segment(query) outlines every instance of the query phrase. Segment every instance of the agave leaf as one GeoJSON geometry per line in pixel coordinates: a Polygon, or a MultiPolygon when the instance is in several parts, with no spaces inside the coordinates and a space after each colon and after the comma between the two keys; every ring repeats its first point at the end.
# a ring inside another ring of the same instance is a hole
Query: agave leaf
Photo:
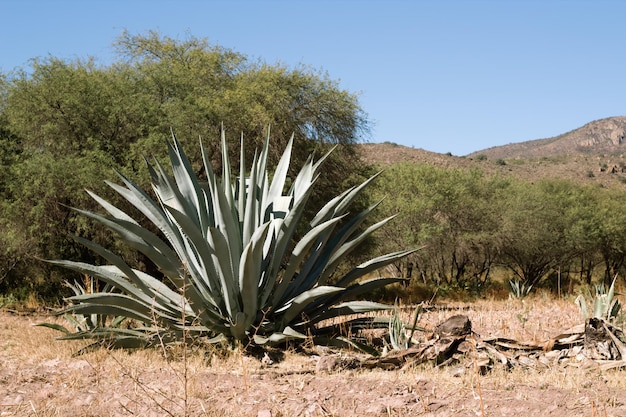
{"type": "Polygon", "coordinates": [[[82,348],[76,352],[73,356],[79,356],[102,348],[117,349],[136,349],[149,347],[153,341],[149,334],[145,334],[141,332],[129,331],[119,331],[122,329],[113,329],[110,331],[107,329],[102,329],[94,332],[80,332],[58,338],[58,340],[77,340],[96,339],[97,341],[82,348]]]}
{"type": "Polygon", "coordinates": [[[155,320],[165,320],[175,323],[180,321],[180,315],[174,316],[159,308],[157,309],[155,304],[146,304],[134,298],[124,294],[114,293],[95,293],[91,294],[78,295],[67,298],[68,300],[77,303],[83,303],[82,306],[92,305],[105,306],[113,306],[122,308],[155,320]]]}
{"type": "Polygon", "coordinates": [[[39,323],[34,326],[51,328],[51,329],[59,331],[67,335],[71,334],[71,332],[65,327],[61,325],[54,323],[39,323]]]}
{"type": "Polygon", "coordinates": [[[307,336],[287,326],[282,332],[277,332],[273,333],[268,337],[263,336],[255,334],[253,339],[255,343],[259,345],[270,344],[277,344],[286,342],[291,340],[298,339],[307,339],[307,336]]]}
{"type": "Polygon", "coordinates": [[[184,253],[184,245],[179,231],[161,208],[137,185],[118,172],[118,175],[128,188],[123,187],[114,183],[107,181],[105,182],[113,189],[141,212],[162,232],[173,247],[175,252],[178,254],[184,253]]]}
{"type": "MultiPolygon", "coordinates": [[[[176,280],[180,273],[181,266],[175,253],[164,242],[151,232],[142,227],[126,221],[107,218],[91,212],[75,209],[79,213],[97,220],[112,230],[116,232],[125,243],[147,256],[168,278],[176,280]]],[[[74,238],[85,246],[89,245],[88,241],[84,239],[74,238]]]]}
{"type": "Polygon", "coordinates": [[[312,303],[305,311],[307,315],[312,316],[316,315],[316,313],[340,302],[345,301],[353,300],[359,296],[394,283],[405,282],[409,279],[394,277],[389,278],[374,278],[358,282],[352,285],[341,292],[320,300],[320,302],[315,304],[312,303]]]}
{"type": "MultiPolygon", "coordinates": [[[[272,205],[277,199],[283,195],[283,189],[284,189],[289,167],[294,138],[294,135],[292,135],[281,157],[274,173],[271,185],[269,189],[268,198],[269,203],[267,209],[271,210],[273,209],[272,205]]],[[[267,217],[270,213],[266,213],[266,221],[267,217]]]]}
{"type": "Polygon", "coordinates": [[[583,296],[581,295],[580,295],[576,297],[575,302],[579,307],[582,315],[585,320],[589,317],[586,302],[583,296]]]}
{"type": "Polygon", "coordinates": [[[317,172],[314,167],[312,154],[310,155],[300,171],[293,182],[289,192],[294,198],[297,201],[303,198],[308,188],[316,181],[317,177],[317,172]]]}
{"type": "Polygon", "coordinates": [[[350,301],[355,300],[359,295],[364,294],[393,283],[405,281],[403,278],[374,278],[369,280],[358,282],[338,293],[323,297],[308,305],[303,312],[305,317],[315,317],[322,316],[331,308],[341,302],[350,301]]]}
{"type": "Polygon", "coordinates": [[[80,349],[74,356],[80,356],[84,354],[99,350],[104,346],[110,349],[140,349],[148,347],[152,344],[150,342],[140,338],[126,337],[120,337],[115,339],[99,342],[93,343],[85,347],[80,349]]]}
{"type": "MultiPolygon", "coordinates": [[[[168,211],[177,224],[182,234],[186,237],[185,241],[186,250],[180,255],[186,268],[194,279],[194,283],[202,292],[205,297],[209,294],[218,295],[217,290],[219,287],[219,281],[213,277],[219,277],[217,267],[225,265],[215,265],[212,256],[215,250],[209,244],[206,238],[193,222],[184,214],[172,208],[168,208],[168,211]],[[209,273],[202,273],[207,270],[209,273]]],[[[213,236],[210,232],[208,236],[213,236]]],[[[215,230],[211,227],[210,230],[215,230]]]]}
{"type": "Polygon", "coordinates": [[[266,139],[264,142],[262,150],[260,155],[258,169],[258,176],[262,178],[262,174],[267,173],[268,169],[267,168],[267,161],[269,153],[269,146],[270,140],[271,126],[268,126],[268,130],[267,132],[266,139]]]}
{"type": "Polygon", "coordinates": [[[319,283],[324,284],[332,273],[334,272],[339,263],[345,259],[347,255],[357,248],[365,239],[381,227],[383,226],[395,216],[391,216],[371,226],[354,238],[338,247],[343,237],[342,235],[337,236],[337,241],[333,241],[329,242],[329,248],[332,252],[326,262],[318,267],[319,283]]]}
{"type": "Polygon", "coordinates": [[[156,334],[157,330],[150,328],[146,328],[146,331],[142,331],[133,329],[107,328],[100,328],[92,330],[73,333],[60,337],[61,340],[75,340],[88,339],[92,338],[97,339],[111,340],[120,337],[126,337],[142,339],[147,342],[151,334],[156,334]]]}
{"type": "Polygon", "coordinates": [[[112,321],[110,325],[110,327],[115,328],[120,326],[126,319],[126,317],[122,316],[116,316],[112,321]]]}
{"type": "Polygon", "coordinates": [[[216,205],[215,218],[215,227],[220,230],[225,240],[230,256],[224,260],[230,259],[230,269],[234,271],[238,264],[240,256],[242,252],[244,240],[242,238],[241,231],[235,207],[231,206],[226,195],[230,194],[231,190],[223,190],[217,186],[217,183],[211,183],[213,199],[216,205]]]}
{"type": "Polygon", "coordinates": [[[209,237],[207,249],[211,251],[211,262],[214,266],[215,273],[219,284],[214,291],[216,291],[221,295],[227,311],[230,318],[234,318],[235,314],[241,311],[241,308],[238,297],[239,292],[238,279],[238,266],[232,265],[232,260],[228,248],[228,243],[224,235],[218,229],[210,228],[208,237],[209,237]]]}
{"type": "MultiPolygon", "coordinates": [[[[329,266],[328,269],[332,270],[334,266],[359,245],[374,232],[386,224],[396,216],[390,216],[370,226],[356,237],[345,243],[335,250],[333,250],[333,253],[328,262],[329,266]]],[[[343,237],[343,235],[338,235],[339,239],[336,245],[335,242],[331,242],[333,247],[338,246],[339,242],[343,237]]]]}
{"type": "Polygon", "coordinates": [[[323,222],[333,217],[333,213],[335,212],[336,208],[341,202],[354,188],[355,187],[346,190],[326,203],[318,212],[310,223],[313,228],[322,222],[323,222]]]}
{"type": "Polygon", "coordinates": [[[75,316],[71,314],[62,314],[62,311],[61,313],[57,313],[57,315],[63,315],[64,319],[68,322],[78,331],[82,329],[83,329],[82,322],[77,319],[77,316],[75,316]]]}
{"type": "Polygon", "coordinates": [[[351,203],[360,195],[362,191],[374,181],[377,177],[381,175],[382,171],[380,171],[372,176],[356,187],[350,190],[350,192],[342,199],[340,203],[337,207],[335,211],[338,213],[344,213],[348,208],[351,203]]]}
{"type": "Polygon", "coordinates": [[[247,327],[248,329],[249,322],[244,312],[240,311],[236,311],[230,318],[230,336],[236,340],[244,341],[246,334],[247,327]]]}
{"type": "Polygon", "coordinates": [[[119,269],[122,274],[149,297],[153,295],[143,281],[137,277],[133,270],[121,257],[107,249],[91,241],[79,237],[75,237],[76,240],[101,256],[119,269]]]}
{"type": "Polygon", "coordinates": [[[276,306],[282,304],[281,300],[285,300],[283,296],[285,288],[281,287],[278,291],[273,291],[279,272],[282,267],[282,261],[290,255],[290,244],[304,211],[307,202],[312,192],[312,188],[310,184],[305,192],[303,192],[299,200],[293,200],[293,205],[282,221],[279,229],[276,234],[274,253],[270,260],[268,280],[261,295],[261,305],[265,304],[273,292],[272,299],[272,305],[276,306]]]}
{"type": "Polygon", "coordinates": [[[620,303],[618,299],[614,300],[609,311],[608,319],[613,319],[617,317],[621,308],[621,304],[620,303]]]}
{"type": "Polygon", "coordinates": [[[393,308],[393,306],[369,301],[349,301],[331,307],[317,315],[309,317],[308,323],[309,325],[317,323],[323,320],[349,315],[356,314],[374,312],[372,311],[388,310],[393,308]]]}
{"type": "Polygon", "coordinates": [[[616,275],[613,280],[609,288],[607,295],[608,302],[611,303],[614,297],[615,284],[616,278],[617,280],[617,275],[616,275]]]}
{"type": "Polygon", "coordinates": [[[242,244],[245,245],[250,241],[252,235],[259,224],[259,209],[260,205],[259,186],[259,179],[257,176],[258,171],[257,166],[259,163],[257,154],[255,152],[250,176],[247,180],[246,189],[247,187],[246,199],[246,203],[243,220],[243,227],[242,244]]]}
{"type": "Polygon", "coordinates": [[[256,175],[258,183],[258,187],[257,189],[258,195],[257,197],[258,201],[256,210],[257,222],[257,227],[266,221],[264,218],[264,214],[266,210],[267,205],[269,205],[268,201],[269,189],[269,180],[267,168],[267,161],[269,153],[269,144],[270,140],[268,128],[268,135],[265,140],[263,148],[259,156],[256,175]]]}
{"type": "MultiPolygon", "coordinates": [[[[221,139],[222,161],[222,175],[221,179],[222,183],[222,188],[225,194],[227,205],[230,209],[234,207],[234,199],[232,191],[232,178],[231,169],[229,161],[228,144],[226,140],[225,131],[223,128],[221,131],[221,139]]],[[[205,166],[211,164],[207,164],[207,160],[205,157],[205,166]]],[[[217,182],[213,182],[213,184],[217,185],[217,182]]],[[[214,177],[210,180],[212,181],[215,179],[214,177]]],[[[242,156],[243,158],[243,151],[242,156]]]]}
{"type": "Polygon", "coordinates": [[[320,235],[327,235],[343,217],[338,217],[322,223],[308,231],[296,245],[290,256],[280,283],[275,287],[273,305],[279,305],[283,303],[286,297],[285,293],[290,286],[294,287],[288,292],[291,294],[304,292],[307,288],[298,280],[293,280],[297,269],[301,264],[302,260],[308,255],[310,249],[314,243],[318,242],[320,235]]]}
{"type": "Polygon", "coordinates": [[[366,187],[381,174],[381,171],[368,179],[358,186],[352,187],[337,197],[333,199],[322,208],[311,222],[312,227],[320,222],[329,219],[327,218],[344,214],[349,206],[363,190],[366,187]]]}
{"type": "Polygon", "coordinates": [[[355,216],[340,229],[337,233],[335,246],[339,247],[345,243],[354,233],[362,224],[367,217],[381,204],[383,200],[382,199],[377,202],[371,205],[365,209],[355,216]]]}
{"type": "MultiPolygon", "coordinates": [[[[89,190],[85,190],[90,196],[92,198],[110,214],[117,219],[124,220],[130,223],[138,224],[134,219],[122,210],[119,209],[95,193],[89,190]]],[[[78,211],[80,210],[74,209],[78,211]]]]}
{"type": "Polygon", "coordinates": [[[223,334],[225,333],[221,333],[216,336],[212,338],[207,339],[206,342],[210,344],[217,344],[222,343],[228,341],[227,337],[223,334]]]}
{"type": "Polygon", "coordinates": [[[323,232],[317,234],[313,247],[308,256],[306,261],[298,273],[298,279],[292,280],[289,284],[282,298],[287,299],[291,298],[318,285],[320,275],[323,270],[323,266],[326,265],[331,254],[325,250],[328,240],[332,238],[332,229],[322,229],[323,232]]]}
{"type": "Polygon", "coordinates": [[[353,339],[343,336],[339,336],[330,338],[322,336],[320,337],[314,337],[313,339],[314,343],[319,344],[334,346],[340,348],[356,349],[360,351],[368,354],[372,356],[377,357],[381,354],[374,348],[364,343],[361,343],[353,339]]]}
{"type": "Polygon", "coordinates": [[[207,208],[204,204],[206,200],[204,199],[203,192],[199,184],[189,160],[184,152],[182,152],[180,143],[172,132],[173,145],[168,142],[168,151],[173,172],[179,192],[188,205],[194,216],[189,216],[195,219],[200,230],[206,230],[211,224],[208,218],[208,212],[207,208]]]}
{"type": "MultiPolygon", "coordinates": [[[[153,299],[138,287],[134,281],[133,282],[125,276],[120,269],[114,266],[97,266],[80,262],[68,261],[64,261],[46,261],[52,264],[60,266],[74,270],[78,272],[94,276],[105,282],[109,283],[113,286],[138,299],[148,303],[152,301],[153,299]]],[[[134,273],[133,277],[139,282],[140,280],[134,273]]],[[[145,285],[142,286],[147,289],[145,285]]]]}
{"type": "Polygon", "coordinates": [[[94,314],[100,314],[116,316],[120,315],[137,320],[144,323],[151,323],[153,319],[152,315],[146,315],[131,309],[129,309],[119,306],[102,305],[87,303],[78,304],[72,305],[64,309],[63,311],[72,313],[85,315],[94,314]]]}
{"type": "Polygon", "coordinates": [[[380,256],[363,263],[354,268],[346,274],[337,282],[336,286],[346,286],[358,278],[392,263],[420,249],[419,248],[395,252],[380,256]]]}
{"type": "MultiPolygon", "coordinates": [[[[189,216],[191,222],[198,223],[197,215],[178,189],[176,184],[172,178],[166,173],[165,169],[158,160],[154,160],[154,166],[147,164],[148,166],[152,181],[152,187],[163,209],[168,208],[172,208],[189,216]]],[[[166,214],[168,213],[164,210],[166,214]]]]}
{"type": "MultiPolygon", "coordinates": [[[[240,213],[235,205],[231,181],[231,177],[229,160],[227,154],[223,150],[223,166],[224,168],[221,187],[219,186],[218,181],[212,169],[208,157],[204,148],[202,148],[202,155],[207,173],[211,200],[211,214],[214,220],[211,226],[220,229],[226,238],[231,255],[232,270],[238,263],[238,257],[241,253],[243,245],[239,221],[240,213]]],[[[222,146],[227,150],[227,144],[223,131],[222,134],[222,146]]],[[[241,158],[244,159],[243,144],[243,136],[242,138],[242,153],[241,158]]]]}
{"type": "Polygon", "coordinates": [[[300,314],[309,303],[320,297],[340,292],[344,290],[344,288],[328,286],[320,286],[304,292],[295,297],[293,300],[284,307],[278,309],[278,311],[284,310],[283,323],[288,324],[300,314]]]}
{"type": "Polygon", "coordinates": [[[239,286],[243,307],[243,311],[246,317],[248,327],[256,317],[258,308],[259,296],[259,282],[263,277],[264,263],[264,242],[273,223],[269,222],[257,230],[246,247],[241,257],[239,268],[239,286]]]}

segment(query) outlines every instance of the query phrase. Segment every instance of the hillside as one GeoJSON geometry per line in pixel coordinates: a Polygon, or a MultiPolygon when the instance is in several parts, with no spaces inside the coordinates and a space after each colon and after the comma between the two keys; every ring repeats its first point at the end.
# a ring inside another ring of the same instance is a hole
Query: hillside
{"type": "Polygon", "coordinates": [[[487,173],[498,173],[532,181],[541,178],[562,178],[602,186],[623,186],[626,182],[626,157],[626,116],[603,119],[589,123],[579,128],[552,138],[535,140],[495,147],[475,152],[465,157],[446,155],[389,143],[361,145],[364,159],[371,163],[384,166],[399,162],[423,163],[446,168],[478,168],[487,173]]]}
{"type": "Polygon", "coordinates": [[[626,151],[626,145],[623,141],[626,137],[626,116],[619,116],[593,121],[579,128],[552,138],[540,139],[494,147],[472,153],[467,156],[474,157],[481,154],[493,159],[530,158],[583,154],[587,155],[594,154],[605,154],[622,153],[626,151]]]}

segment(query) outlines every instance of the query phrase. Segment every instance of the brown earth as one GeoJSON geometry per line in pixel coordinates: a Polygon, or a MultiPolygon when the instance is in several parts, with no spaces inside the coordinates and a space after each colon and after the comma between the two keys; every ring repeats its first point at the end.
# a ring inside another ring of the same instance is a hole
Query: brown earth
{"type": "Polygon", "coordinates": [[[443,168],[478,169],[487,174],[497,174],[532,181],[544,178],[560,178],[602,187],[613,186],[623,187],[626,182],[626,150],[626,117],[612,117],[591,122],[579,128],[553,138],[535,140],[500,146],[474,152],[466,156],[457,156],[436,153],[400,145],[389,142],[376,144],[372,143],[360,145],[364,161],[384,167],[401,162],[427,164],[443,168]]]}
{"type": "MultiPolygon", "coordinates": [[[[182,348],[167,349],[166,355],[173,359],[165,360],[163,351],[111,352],[103,349],[78,357],[71,356],[84,343],[55,341],[56,331],[31,325],[52,319],[40,316],[20,316],[3,312],[0,316],[0,416],[184,416],[439,416],[547,416],[626,416],[626,379],[622,370],[602,371],[573,364],[540,370],[524,369],[495,369],[482,375],[474,370],[471,356],[466,363],[437,369],[430,365],[391,371],[323,365],[327,363],[351,363],[350,359],[360,357],[356,352],[316,349],[307,354],[288,352],[283,357],[272,351],[273,363],[243,355],[238,351],[226,352],[209,349],[197,349],[184,356],[182,348]]],[[[471,318],[475,331],[484,336],[504,336],[530,340],[545,340],[580,322],[579,314],[572,300],[558,301],[539,296],[527,301],[483,301],[470,305],[456,305],[431,310],[421,316],[420,324],[428,328],[461,310],[471,318]]]]}
{"type": "Polygon", "coordinates": [[[593,121],[573,130],[551,138],[539,139],[493,147],[475,152],[468,156],[472,157],[482,154],[494,159],[499,158],[511,159],[516,158],[526,158],[551,157],[565,155],[588,154],[618,154],[626,152],[626,116],[619,116],[601,119],[593,121]]]}
{"type": "Polygon", "coordinates": [[[626,163],[626,154],[600,154],[596,155],[586,154],[566,155],[536,158],[525,158],[497,159],[474,157],[462,157],[440,154],[390,143],[366,144],[360,145],[362,154],[365,161],[384,168],[390,165],[403,162],[429,165],[446,169],[477,169],[488,175],[494,174],[513,177],[521,180],[534,181],[544,178],[558,178],[570,180],[577,183],[603,187],[623,187],[626,182],[626,169],[622,173],[622,168],[626,163]]]}

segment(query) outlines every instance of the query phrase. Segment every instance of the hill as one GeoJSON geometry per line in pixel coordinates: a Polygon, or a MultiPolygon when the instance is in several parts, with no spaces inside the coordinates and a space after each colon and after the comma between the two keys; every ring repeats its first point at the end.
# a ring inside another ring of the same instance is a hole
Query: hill
{"type": "Polygon", "coordinates": [[[531,158],[583,154],[587,155],[594,154],[607,154],[622,153],[626,151],[626,145],[624,141],[626,137],[626,116],[619,116],[593,121],[579,128],[552,138],[540,139],[494,147],[472,153],[468,157],[474,157],[478,155],[485,155],[490,158],[501,158],[505,159],[518,158],[531,158]]]}
{"type": "Polygon", "coordinates": [[[383,166],[401,162],[422,163],[447,168],[478,168],[489,174],[498,173],[502,175],[510,175],[531,181],[542,178],[562,178],[602,186],[623,186],[626,182],[626,116],[603,119],[591,122],[579,128],[552,138],[541,139],[489,148],[463,157],[441,154],[390,143],[372,144],[361,145],[363,158],[370,163],[383,166]]]}

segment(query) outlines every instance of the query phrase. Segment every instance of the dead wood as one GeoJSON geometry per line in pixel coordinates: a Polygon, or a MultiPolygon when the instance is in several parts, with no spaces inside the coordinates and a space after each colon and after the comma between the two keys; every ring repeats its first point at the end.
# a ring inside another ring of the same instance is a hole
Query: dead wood
{"type": "Polygon", "coordinates": [[[521,366],[527,368],[537,369],[555,365],[595,366],[605,369],[626,367],[626,346],[622,340],[624,336],[623,331],[601,318],[589,318],[585,323],[572,328],[543,343],[522,342],[502,337],[481,338],[473,332],[471,322],[466,315],[454,315],[436,326],[430,336],[426,340],[407,349],[391,351],[387,355],[362,361],[361,366],[369,368],[395,369],[428,362],[438,366],[445,366],[465,360],[470,365],[474,360],[482,372],[495,366],[504,366],[508,368],[521,366]]]}

